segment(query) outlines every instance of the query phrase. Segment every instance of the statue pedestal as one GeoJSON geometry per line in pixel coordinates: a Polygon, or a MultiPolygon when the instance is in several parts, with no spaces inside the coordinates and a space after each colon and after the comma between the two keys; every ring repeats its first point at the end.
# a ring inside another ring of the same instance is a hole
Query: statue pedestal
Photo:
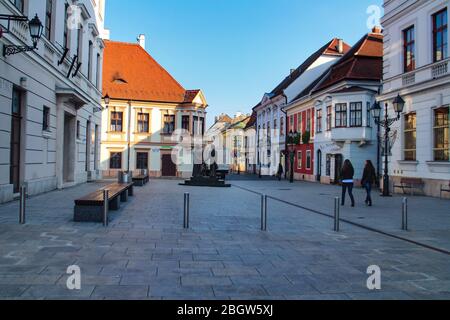
{"type": "Polygon", "coordinates": [[[197,177],[193,177],[189,180],[187,180],[183,183],[179,184],[184,186],[201,187],[224,187],[228,188],[232,186],[230,184],[226,184],[224,180],[219,180],[218,178],[214,177],[203,176],[199,176],[197,177]]]}

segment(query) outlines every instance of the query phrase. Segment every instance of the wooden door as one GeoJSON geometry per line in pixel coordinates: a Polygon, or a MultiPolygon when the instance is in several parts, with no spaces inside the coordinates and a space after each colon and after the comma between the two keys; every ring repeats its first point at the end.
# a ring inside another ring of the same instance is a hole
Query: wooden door
{"type": "Polygon", "coordinates": [[[175,163],[173,163],[171,154],[166,154],[162,155],[162,176],[165,177],[175,177],[177,172],[177,168],[175,163]]]}

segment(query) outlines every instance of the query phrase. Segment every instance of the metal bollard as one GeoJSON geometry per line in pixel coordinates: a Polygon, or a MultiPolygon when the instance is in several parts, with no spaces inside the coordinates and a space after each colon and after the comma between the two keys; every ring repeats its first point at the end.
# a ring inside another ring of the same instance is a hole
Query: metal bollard
{"type": "Polygon", "coordinates": [[[408,198],[403,198],[402,207],[402,230],[407,231],[408,231],[408,198]]]}
{"type": "Polygon", "coordinates": [[[103,190],[103,226],[106,227],[108,226],[109,222],[108,214],[109,208],[109,190],[103,190]]]}
{"type": "Polygon", "coordinates": [[[25,185],[22,185],[20,188],[20,200],[19,219],[19,223],[23,225],[24,224],[26,223],[26,203],[27,189],[25,185]]]}
{"type": "Polygon", "coordinates": [[[184,229],[189,229],[190,210],[190,195],[189,193],[185,193],[184,196],[184,229]]]}
{"type": "Polygon", "coordinates": [[[266,195],[261,195],[261,230],[263,231],[267,231],[267,216],[268,200],[268,196],[266,195]]]}
{"type": "Polygon", "coordinates": [[[340,230],[340,199],[341,198],[337,197],[335,199],[334,217],[334,230],[335,232],[339,232],[340,230]]]}

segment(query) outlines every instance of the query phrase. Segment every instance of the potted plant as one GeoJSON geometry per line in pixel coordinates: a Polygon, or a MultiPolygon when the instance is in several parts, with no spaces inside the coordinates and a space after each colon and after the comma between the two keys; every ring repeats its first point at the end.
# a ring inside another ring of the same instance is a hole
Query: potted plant
{"type": "Polygon", "coordinates": [[[310,131],[305,131],[305,133],[303,135],[302,140],[303,144],[309,144],[311,138],[311,134],[310,131]]]}
{"type": "Polygon", "coordinates": [[[296,145],[300,145],[301,139],[301,134],[299,133],[297,133],[295,137],[293,139],[293,143],[296,145]]]}

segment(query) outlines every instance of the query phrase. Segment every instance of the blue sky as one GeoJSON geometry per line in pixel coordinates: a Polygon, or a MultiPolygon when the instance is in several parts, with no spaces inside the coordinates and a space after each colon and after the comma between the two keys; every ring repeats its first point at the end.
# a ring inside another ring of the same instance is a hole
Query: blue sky
{"type": "Polygon", "coordinates": [[[111,40],[134,42],[138,34],[143,33],[147,38],[147,49],[152,56],[176,78],[187,89],[203,89],[210,106],[208,112],[208,125],[212,124],[214,117],[222,112],[232,115],[238,111],[248,113],[260,100],[265,92],[269,92],[288,74],[290,69],[298,67],[308,56],[334,37],[342,38],[351,45],[368,32],[367,21],[370,15],[366,12],[370,5],[381,6],[383,0],[197,0],[107,0],[106,27],[111,30],[111,40]]]}

